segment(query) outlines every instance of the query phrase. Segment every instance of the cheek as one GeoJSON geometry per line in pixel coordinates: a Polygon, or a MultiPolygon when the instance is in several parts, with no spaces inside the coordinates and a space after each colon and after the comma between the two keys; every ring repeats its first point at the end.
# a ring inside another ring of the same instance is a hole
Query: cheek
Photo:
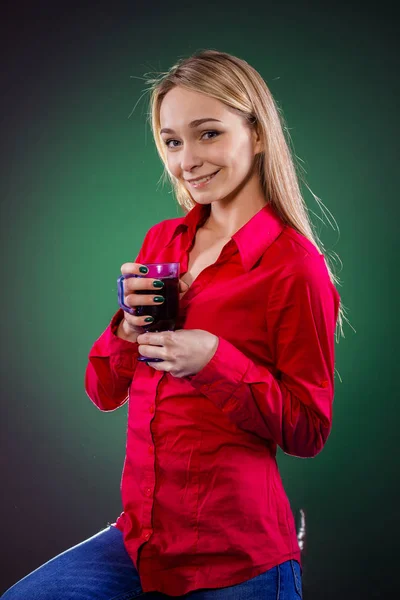
{"type": "Polygon", "coordinates": [[[254,159],[251,146],[247,140],[243,140],[237,144],[231,156],[232,164],[235,173],[240,174],[244,174],[248,172],[252,165],[254,159]]]}
{"type": "Polygon", "coordinates": [[[230,168],[235,173],[242,173],[246,171],[251,163],[252,158],[251,153],[251,147],[248,140],[239,137],[227,140],[227,143],[221,144],[215,152],[215,160],[216,164],[220,164],[230,168]]]}
{"type": "Polygon", "coordinates": [[[179,165],[177,160],[174,160],[174,159],[173,155],[168,155],[167,158],[167,167],[171,174],[175,176],[177,176],[178,175],[179,165]]]}

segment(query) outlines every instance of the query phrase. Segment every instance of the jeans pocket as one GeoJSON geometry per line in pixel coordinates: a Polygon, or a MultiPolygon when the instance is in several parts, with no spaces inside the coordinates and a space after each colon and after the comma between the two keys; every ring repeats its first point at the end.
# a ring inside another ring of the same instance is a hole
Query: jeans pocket
{"type": "Polygon", "coordinates": [[[299,563],[296,560],[292,559],[290,561],[292,569],[295,585],[295,587],[296,591],[301,599],[302,599],[302,584],[301,571],[299,563]]]}

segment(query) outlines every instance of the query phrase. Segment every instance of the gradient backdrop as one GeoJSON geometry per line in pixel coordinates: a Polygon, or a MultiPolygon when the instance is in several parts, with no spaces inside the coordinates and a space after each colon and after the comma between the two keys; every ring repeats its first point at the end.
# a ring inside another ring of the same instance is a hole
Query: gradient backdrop
{"type": "Polygon", "coordinates": [[[287,2],[242,5],[224,2],[187,5],[150,2],[93,3],[78,9],[70,3],[15,3],[3,9],[1,44],[2,89],[1,232],[2,279],[1,432],[1,592],[47,560],[96,533],[119,515],[121,508],[119,487],[124,456],[127,407],[108,414],[100,412],[84,393],[84,376],[89,348],[106,327],[117,308],[116,282],[122,263],[133,260],[150,225],[181,214],[171,191],[159,183],[162,170],[146,119],[145,73],[167,70],[178,58],[207,47],[238,54],[260,71],[284,113],[297,155],[306,169],[308,185],[334,215],[341,233],[321,224],[318,204],[303,185],[304,195],[325,246],[343,260],[337,271],[343,283],[339,290],[353,329],[345,323],[345,338],[336,345],[337,367],[333,430],[322,453],[310,460],[278,455],[282,476],[295,516],[301,507],[306,511],[308,543],[304,557],[304,597],[308,600],[387,598],[397,589],[398,512],[398,406],[396,317],[395,242],[398,237],[397,169],[394,173],[397,72],[394,16],[382,1],[378,13],[357,2],[341,9],[337,5],[287,2]]]}

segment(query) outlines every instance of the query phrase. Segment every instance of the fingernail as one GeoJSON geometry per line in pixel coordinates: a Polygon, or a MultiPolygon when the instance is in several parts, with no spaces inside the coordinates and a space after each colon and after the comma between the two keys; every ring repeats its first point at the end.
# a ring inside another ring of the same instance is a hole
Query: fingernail
{"type": "Polygon", "coordinates": [[[159,280],[157,280],[153,282],[153,286],[156,288],[160,288],[164,287],[164,282],[159,280]]]}
{"type": "Polygon", "coordinates": [[[148,268],[144,266],[140,266],[142,267],[139,267],[139,271],[144,274],[148,273],[148,268]]]}
{"type": "Polygon", "coordinates": [[[164,301],[164,297],[162,296],[155,296],[154,298],[154,302],[155,302],[159,303],[164,301]]]}
{"type": "Polygon", "coordinates": [[[154,321],[154,318],[150,316],[148,318],[147,316],[144,320],[146,321],[144,322],[150,323],[154,321]]]}

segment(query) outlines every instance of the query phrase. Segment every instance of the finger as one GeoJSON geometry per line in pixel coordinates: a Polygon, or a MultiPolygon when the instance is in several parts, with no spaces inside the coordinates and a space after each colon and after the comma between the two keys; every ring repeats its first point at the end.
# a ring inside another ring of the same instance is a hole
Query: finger
{"type": "MultiPolygon", "coordinates": [[[[143,316],[139,316],[135,315],[125,312],[125,319],[130,326],[135,328],[139,328],[139,334],[144,332],[143,328],[147,328],[154,323],[154,317],[152,321],[146,321],[146,319],[150,318],[150,315],[144,314],[143,316]]],[[[136,312],[136,308],[132,309],[136,312]]]]}
{"type": "Polygon", "coordinates": [[[139,306],[158,305],[162,305],[165,301],[165,297],[159,294],[154,295],[150,294],[151,295],[145,294],[140,294],[134,293],[136,294],[128,294],[125,298],[125,304],[131,307],[139,306]]]}
{"type": "Polygon", "coordinates": [[[157,363],[153,362],[150,360],[147,361],[147,363],[151,368],[156,370],[157,371],[164,371],[168,373],[172,370],[172,366],[171,363],[170,363],[165,360],[161,363],[157,363]]]}
{"type": "Polygon", "coordinates": [[[142,277],[134,277],[125,279],[123,283],[124,285],[124,290],[125,294],[129,294],[131,292],[135,292],[139,290],[151,290],[155,293],[159,292],[158,291],[162,292],[165,286],[163,281],[153,278],[142,277]]]}
{"type": "Polygon", "coordinates": [[[142,263],[126,262],[128,263],[124,263],[121,267],[121,273],[122,275],[133,274],[142,275],[147,273],[148,271],[143,272],[139,271],[140,267],[143,267],[147,269],[146,265],[140,264],[142,263]]]}
{"type": "Polygon", "coordinates": [[[162,347],[156,346],[146,345],[140,344],[138,347],[139,354],[146,357],[153,358],[159,358],[164,359],[164,350],[162,347]]]}
{"type": "Polygon", "coordinates": [[[165,346],[165,337],[163,334],[169,332],[149,332],[147,333],[143,333],[138,336],[137,340],[138,344],[142,345],[146,344],[154,346],[165,346]]]}
{"type": "Polygon", "coordinates": [[[164,371],[169,372],[171,369],[171,364],[165,361],[162,362],[158,362],[146,361],[149,366],[158,371],[164,371]]]}

